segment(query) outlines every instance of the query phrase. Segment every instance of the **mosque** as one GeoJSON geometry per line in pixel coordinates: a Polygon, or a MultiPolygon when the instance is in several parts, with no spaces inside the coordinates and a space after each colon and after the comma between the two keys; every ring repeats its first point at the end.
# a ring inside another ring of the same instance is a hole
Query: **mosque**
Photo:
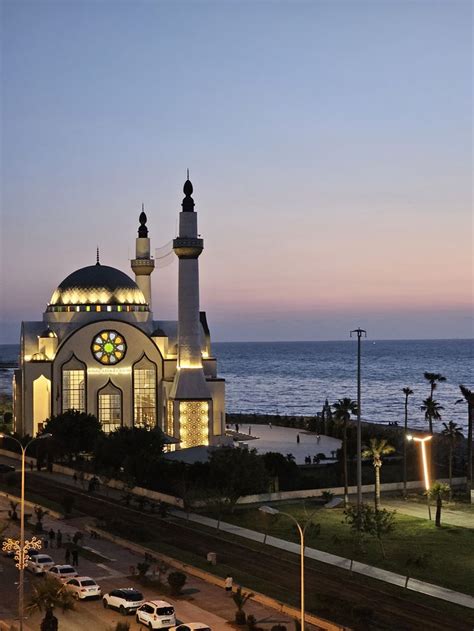
{"type": "Polygon", "coordinates": [[[203,240],[198,233],[192,185],[188,178],[183,187],[184,197],[179,218],[179,236],[173,240],[173,249],[179,260],[178,297],[178,321],[154,320],[152,309],[151,276],[156,265],[150,251],[146,213],[141,210],[135,256],[131,263],[135,281],[119,269],[100,264],[98,255],[96,264],[76,270],[64,279],[53,293],[41,321],[22,322],[20,364],[14,375],[14,412],[15,430],[23,435],[36,435],[49,417],[72,409],[96,415],[106,433],[121,427],[161,428],[177,449],[225,443],[225,381],[217,377],[217,365],[211,349],[210,335],[205,312],[199,310],[199,280],[198,259],[203,249],[203,240]]]}

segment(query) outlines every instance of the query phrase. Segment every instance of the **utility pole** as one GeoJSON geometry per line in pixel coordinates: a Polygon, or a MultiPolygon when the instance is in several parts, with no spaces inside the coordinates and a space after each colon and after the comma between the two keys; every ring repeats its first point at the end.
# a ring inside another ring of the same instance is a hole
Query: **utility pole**
{"type": "Polygon", "coordinates": [[[367,332],[359,327],[349,333],[351,338],[353,333],[357,334],[358,344],[357,367],[357,505],[359,509],[362,502],[362,459],[361,454],[362,450],[361,437],[361,340],[362,336],[367,338],[367,332]]]}

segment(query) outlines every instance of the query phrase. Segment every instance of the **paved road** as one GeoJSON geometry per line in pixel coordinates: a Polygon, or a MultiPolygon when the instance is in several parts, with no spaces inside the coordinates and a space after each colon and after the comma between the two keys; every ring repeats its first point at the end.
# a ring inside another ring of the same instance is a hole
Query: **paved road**
{"type": "MultiPolygon", "coordinates": [[[[138,587],[147,599],[163,598],[174,605],[179,621],[207,623],[215,631],[231,631],[234,627],[226,622],[233,619],[235,612],[235,606],[231,598],[220,588],[189,575],[184,591],[183,598],[175,599],[163,594],[156,588],[143,588],[129,576],[131,567],[142,561],[142,557],[109,541],[92,539],[86,534],[83,544],[102,557],[92,561],[80,557],[78,569],[81,575],[92,576],[101,586],[104,593],[113,588],[131,586],[138,587]]],[[[60,628],[64,631],[83,631],[87,628],[91,631],[105,631],[122,618],[118,612],[103,609],[101,601],[78,602],[76,611],[65,614],[56,613],[61,620],[60,628]]],[[[2,586],[0,602],[0,620],[13,621],[17,616],[17,586],[18,574],[13,561],[0,555],[0,582],[2,586]]],[[[259,620],[259,625],[265,629],[279,623],[289,625],[293,623],[290,618],[257,603],[249,602],[246,607],[247,613],[251,613],[259,620]]],[[[88,518],[81,518],[67,521],[53,519],[49,516],[44,519],[45,530],[61,528],[64,540],[78,530],[83,531],[88,518]]],[[[48,548],[47,552],[56,562],[64,563],[64,549],[48,548]]],[[[36,614],[30,617],[25,631],[38,630],[41,614],[36,614]]],[[[25,591],[27,599],[34,581],[40,579],[25,571],[25,591]]],[[[0,497],[0,520],[7,516],[9,506],[6,498],[0,497]]],[[[14,537],[18,536],[18,527],[10,523],[8,530],[4,535],[14,537]]],[[[131,631],[142,628],[131,615],[128,620],[131,624],[131,631]]]]}

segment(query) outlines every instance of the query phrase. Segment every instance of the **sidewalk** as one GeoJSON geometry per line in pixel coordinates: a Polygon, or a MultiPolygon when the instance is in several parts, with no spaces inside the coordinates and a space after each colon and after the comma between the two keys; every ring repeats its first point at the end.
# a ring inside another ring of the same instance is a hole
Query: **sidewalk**
{"type": "MultiPolygon", "coordinates": [[[[413,502],[409,500],[405,501],[401,499],[389,498],[382,498],[382,503],[384,508],[395,510],[399,513],[409,516],[428,519],[428,511],[426,503],[413,502]]],[[[466,508],[458,511],[450,510],[449,506],[443,506],[441,516],[441,523],[445,525],[449,525],[474,529],[474,506],[467,505],[466,508]]],[[[432,517],[434,518],[436,508],[432,501],[431,506],[432,517]]]]}

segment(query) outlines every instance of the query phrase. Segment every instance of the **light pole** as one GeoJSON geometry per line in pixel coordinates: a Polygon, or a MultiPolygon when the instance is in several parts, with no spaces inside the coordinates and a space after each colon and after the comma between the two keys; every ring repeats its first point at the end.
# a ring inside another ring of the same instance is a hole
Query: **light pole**
{"type": "Polygon", "coordinates": [[[29,549],[40,550],[42,543],[34,536],[31,541],[25,541],[24,526],[25,490],[25,476],[26,452],[29,446],[36,440],[51,438],[52,434],[47,433],[38,436],[29,441],[25,446],[17,439],[12,436],[0,433],[0,438],[10,439],[16,442],[20,447],[22,455],[21,464],[21,490],[20,513],[20,539],[19,543],[9,538],[4,544],[4,549],[16,550],[15,558],[18,562],[16,564],[19,570],[19,613],[20,631],[23,631],[24,603],[24,570],[29,557],[27,553],[29,549]]]}
{"type": "Polygon", "coordinates": [[[359,510],[362,503],[362,458],[361,454],[362,450],[361,435],[361,336],[367,337],[367,332],[359,327],[357,329],[350,331],[350,338],[354,332],[357,334],[358,345],[357,366],[357,503],[359,510]]]}
{"type": "Polygon", "coordinates": [[[426,494],[427,494],[427,501],[429,518],[431,521],[431,511],[429,499],[429,495],[430,483],[428,463],[426,452],[426,443],[432,439],[432,434],[424,437],[416,437],[412,435],[407,435],[407,440],[416,442],[420,444],[421,448],[422,459],[424,478],[426,494]]]}
{"type": "Polygon", "coordinates": [[[276,509],[272,507],[264,505],[258,509],[262,512],[271,515],[276,515],[280,514],[288,517],[294,521],[298,529],[300,537],[300,583],[301,603],[300,626],[301,631],[305,631],[305,605],[304,568],[304,538],[306,529],[309,523],[311,523],[309,518],[303,528],[293,515],[276,509]]]}

